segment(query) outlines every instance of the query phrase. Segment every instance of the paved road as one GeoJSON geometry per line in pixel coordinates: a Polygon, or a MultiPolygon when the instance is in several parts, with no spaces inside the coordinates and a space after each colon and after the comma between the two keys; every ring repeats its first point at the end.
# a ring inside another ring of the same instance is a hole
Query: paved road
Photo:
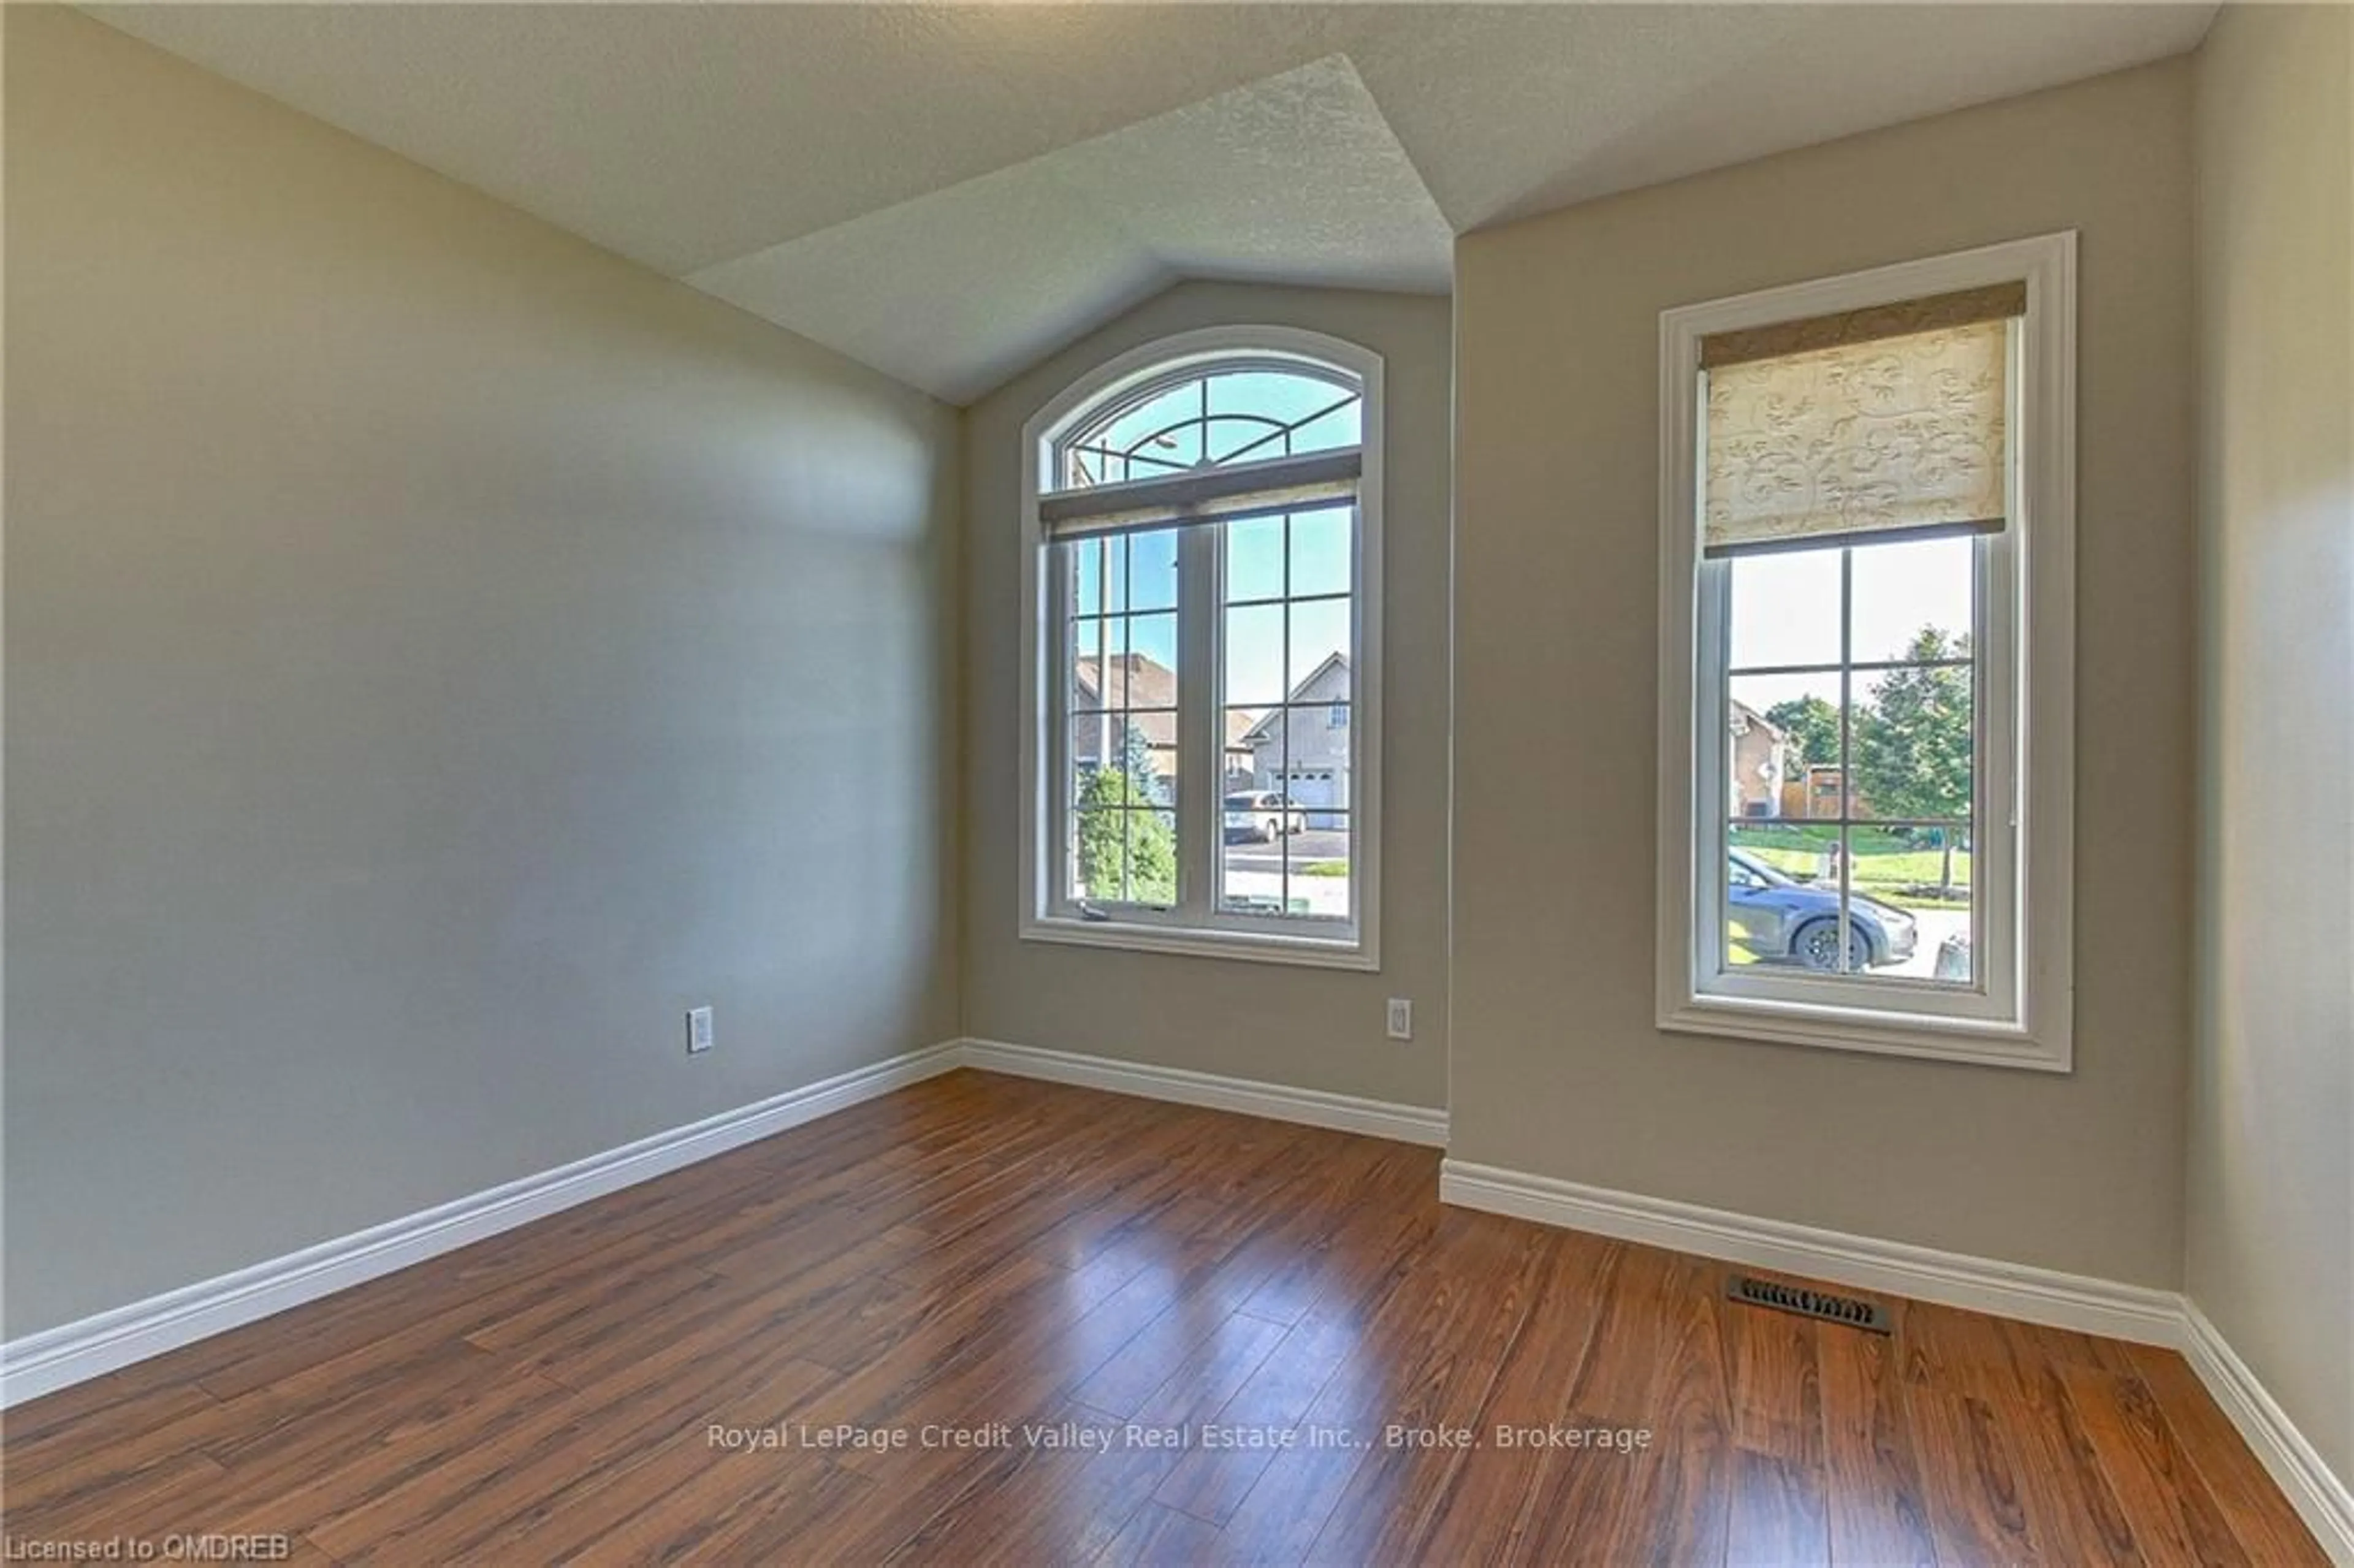
{"type": "MultiPolygon", "coordinates": [[[[1348,859],[1350,835],[1340,831],[1312,830],[1290,835],[1288,844],[1293,867],[1313,862],[1348,859]]],[[[1225,863],[1230,868],[1274,872],[1280,869],[1285,844],[1281,840],[1274,843],[1230,842],[1225,846],[1225,863]]]]}

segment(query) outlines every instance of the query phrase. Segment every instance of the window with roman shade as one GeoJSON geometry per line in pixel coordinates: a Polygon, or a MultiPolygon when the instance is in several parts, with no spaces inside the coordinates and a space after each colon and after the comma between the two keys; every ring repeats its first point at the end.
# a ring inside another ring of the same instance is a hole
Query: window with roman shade
{"type": "Polygon", "coordinates": [[[2056,236],[1669,311],[1661,315],[1664,412],[1659,1022],[1669,1028],[2050,1068],[2067,1065],[2073,504],[2073,236],[2056,236]]]}
{"type": "Polygon", "coordinates": [[[2025,285],[2007,284],[1702,337],[1699,363],[1706,378],[1704,548],[1709,556],[1818,545],[1834,537],[1887,539],[2001,530],[2008,509],[2006,448],[2010,323],[2025,313],[2025,285]]]}

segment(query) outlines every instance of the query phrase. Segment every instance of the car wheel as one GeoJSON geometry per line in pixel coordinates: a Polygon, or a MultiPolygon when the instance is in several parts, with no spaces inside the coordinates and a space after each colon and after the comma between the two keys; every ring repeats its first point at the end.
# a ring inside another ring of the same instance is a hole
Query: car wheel
{"type": "Polygon", "coordinates": [[[1260,842],[1272,844],[1280,836],[1277,821],[1271,818],[1267,820],[1261,824],[1260,842]]]}
{"type": "MultiPolygon", "coordinates": [[[[1836,920],[1818,918],[1799,929],[1793,938],[1791,955],[1810,970],[1838,972],[1842,964],[1836,920]]],[[[1849,960],[1850,970],[1865,969],[1872,962],[1872,947],[1868,936],[1859,927],[1850,927],[1849,960]]]]}

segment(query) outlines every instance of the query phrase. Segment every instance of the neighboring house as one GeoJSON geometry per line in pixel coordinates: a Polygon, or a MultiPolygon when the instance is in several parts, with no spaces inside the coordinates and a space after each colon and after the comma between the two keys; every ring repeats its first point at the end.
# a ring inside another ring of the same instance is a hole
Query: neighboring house
{"type": "Polygon", "coordinates": [[[1293,688],[1284,707],[1268,712],[1241,736],[1250,751],[1252,782],[1257,789],[1281,791],[1305,811],[1307,827],[1335,828],[1346,825],[1343,814],[1351,804],[1352,683],[1350,662],[1344,654],[1334,652],[1293,688]]]}
{"type": "Polygon", "coordinates": [[[1735,699],[1728,703],[1732,773],[1730,810],[1734,817],[1773,817],[1779,810],[1785,777],[1791,772],[1792,748],[1787,734],[1759,713],[1735,699]]]}
{"type": "MultiPolygon", "coordinates": [[[[1075,768],[1084,771],[1100,766],[1106,757],[1119,758],[1126,743],[1121,720],[1142,735],[1155,773],[1169,788],[1166,798],[1173,801],[1179,773],[1177,734],[1177,679],[1174,672],[1146,655],[1132,652],[1111,657],[1108,700],[1097,658],[1081,657],[1074,664],[1072,759],[1075,768]],[[1103,715],[1100,720],[1084,711],[1105,707],[1108,704],[1132,711],[1103,715]]],[[[1223,791],[1249,786],[1251,749],[1241,739],[1252,726],[1252,715],[1232,711],[1226,715],[1227,744],[1223,791]]]]}

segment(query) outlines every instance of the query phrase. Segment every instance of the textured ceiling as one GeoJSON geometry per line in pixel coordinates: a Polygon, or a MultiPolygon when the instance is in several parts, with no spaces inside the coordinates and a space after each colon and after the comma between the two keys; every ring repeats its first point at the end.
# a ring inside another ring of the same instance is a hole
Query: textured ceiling
{"type": "Polygon", "coordinates": [[[1181,275],[1443,290],[1449,232],[2178,53],[2197,44],[2215,9],[2205,3],[2107,5],[423,5],[92,6],[101,19],[956,401],[970,397],[1141,295],[1181,275]]]}
{"type": "Polygon", "coordinates": [[[1346,59],[1337,56],[688,276],[689,282],[956,402],[981,393],[1108,315],[1186,275],[1316,282],[1441,292],[1450,285],[1452,232],[1346,59]],[[873,287],[878,263],[888,263],[888,288],[873,287]]]}

